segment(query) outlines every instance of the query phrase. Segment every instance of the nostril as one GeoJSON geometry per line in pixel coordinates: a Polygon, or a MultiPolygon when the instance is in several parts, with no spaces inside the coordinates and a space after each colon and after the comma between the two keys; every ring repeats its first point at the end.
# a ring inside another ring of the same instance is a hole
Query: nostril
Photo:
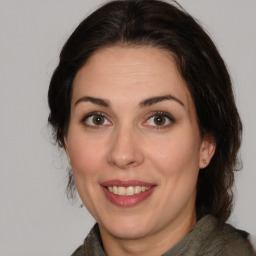
{"type": "Polygon", "coordinates": [[[128,163],[127,166],[130,166],[135,164],[135,161],[132,161],[128,163]]]}
{"type": "Polygon", "coordinates": [[[135,162],[137,161],[124,162],[126,161],[120,162],[122,161],[110,161],[110,163],[112,166],[116,166],[122,169],[125,169],[131,167],[135,167],[138,163],[135,162]]]}
{"type": "Polygon", "coordinates": [[[126,136],[122,136],[122,138],[119,137],[115,139],[115,141],[111,144],[107,153],[107,161],[111,166],[115,166],[122,169],[134,167],[141,164],[142,163],[144,159],[144,155],[142,150],[139,146],[138,148],[138,143],[133,143],[133,142],[129,136],[129,141],[126,136]]]}

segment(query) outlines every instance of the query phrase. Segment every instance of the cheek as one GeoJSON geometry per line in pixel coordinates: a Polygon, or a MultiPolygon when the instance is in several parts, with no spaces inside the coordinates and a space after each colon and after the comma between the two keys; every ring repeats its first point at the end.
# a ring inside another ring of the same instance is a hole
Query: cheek
{"type": "Polygon", "coordinates": [[[72,133],[76,135],[74,135],[69,138],[70,143],[69,144],[69,153],[73,170],[75,175],[88,175],[92,174],[97,171],[98,168],[99,170],[99,165],[102,164],[102,159],[104,154],[104,145],[103,147],[104,142],[101,140],[94,139],[89,137],[81,136],[77,133],[72,133]]]}
{"type": "Polygon", "coordinates": [[[103,170],[103,152],[102,148],[104,148],[102,144],[102,140],[96,140],[84,135],[83,133],[74,132],[70,133],[70,134],[68,147],[74,176],[74,178],[77,190],[84,204],[93,216],[95,212],[93,202],[97,196],[98,187],[98,180],[99,170],[103,170]]]}
{"type": "Polygon", "coordinates": [[[175,133],[171,136],[167,136],[163,139],[156,140],[151,143],[151,147],[146,147],[150,150],[147,151],[153,164],[166,175],[181,175],[184,173],[188,174],[189,172],[192,174],[199,169],[200,139],[199,135],[189,131],[184,132],[175,133]]]}
{"type": "Polygon", "coordinates": [[[160,177],[159,180],[161,190],[166,196],[163,200],[158,202],[158,208],[168,208],[168,214],[171,212],[177,213],[188,204],[192,207],[195,197],[197,180],[199,168],[199,148],[200,138],[195,136],[191,133],[187,132],[187,133],[178,134],[162,141],[158,140],[158,143],[150,153],[148,151],[150,161],[149,165],[152,166],[155,171],[158,175],[155,177],[160,177]],[[191,206],[189,202],[192,202],[191,206]]]}

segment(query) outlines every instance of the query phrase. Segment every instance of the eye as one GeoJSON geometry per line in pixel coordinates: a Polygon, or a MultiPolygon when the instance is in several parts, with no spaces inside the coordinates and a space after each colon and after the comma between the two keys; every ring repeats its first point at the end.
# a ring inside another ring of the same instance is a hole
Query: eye
{"type": "Polygon", "coordinates": [[[110,126],[111,124],[111,122],[103,115],[105,114],[99,113],[91,113],[87,115],[82,119],[82,124],[83,122],[86,126],[93,127],[110,126]]]}
{"type": "Polygon", "coordinates": [[[167,127],[171,124],[174,123],[174,120],[169,114],[160,112],[161,113],[156,113],[150,116],[150,118],[148,118],[144,124],[144,125],[149,126],[154,126],[156,128],[163,128],[167,127]]]}

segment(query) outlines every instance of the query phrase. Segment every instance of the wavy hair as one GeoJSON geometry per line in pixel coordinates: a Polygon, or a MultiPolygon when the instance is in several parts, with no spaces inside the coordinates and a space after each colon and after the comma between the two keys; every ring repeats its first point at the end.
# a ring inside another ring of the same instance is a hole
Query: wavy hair
{"type": "MultiPolygon", "coordinates": [[[[212,40],[195,19],[179,6],[174,0],[172,4],[157,0],[119,0],[109,2],[98,9],[81,22],[66,42],[60,54],[59,63],[52,76],[48,94],[48,100],[50,111],[48,121],[53,129],[53,136],[59,146],[64,148],[64,137],[68,130],[70,114],[70,106],[73,80],[79,70],[96,51],[107,46],[127,46],[131,47],[144,46],[150,46],[167,50],[173,54],[180,73],[186,83],[195,105],[201,135],[210,134],[216,144],[216,151],[209,165],[199,172],[197,188],[196,210],[198,220],[207,214],[211,214],[218,218],[220,222],[225,222],[230,215],[232,208],[234,173],[238,168],[238,152],[241,142],[242,124],[235,104],[230,77],[224,62],[212,40]]],[[[71,196],[74,191],[74,183],[72,173],[70,171],[68,188],[71,196]]]]}

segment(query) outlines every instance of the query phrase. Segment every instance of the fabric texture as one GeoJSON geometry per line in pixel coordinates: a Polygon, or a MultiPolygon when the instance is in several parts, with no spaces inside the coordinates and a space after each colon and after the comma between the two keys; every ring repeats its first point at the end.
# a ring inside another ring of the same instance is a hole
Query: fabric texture
{"type": "MultiPolygon", "coordinates": [[[[217,219],[210,215],[208,215],[199,220],[194,229],[172,248],[170,250],[163,254],[163,256],[251,256],[256,255],[253,251],[248,240],[247,241],[248,234],[247,232],[236,229],[229,224],[219,225],[217,219]]],[[[92,229],[86,238],[84,244],[77,249],[71,256],[105,256],[99,230],[97,223],[92,229]]]]}

